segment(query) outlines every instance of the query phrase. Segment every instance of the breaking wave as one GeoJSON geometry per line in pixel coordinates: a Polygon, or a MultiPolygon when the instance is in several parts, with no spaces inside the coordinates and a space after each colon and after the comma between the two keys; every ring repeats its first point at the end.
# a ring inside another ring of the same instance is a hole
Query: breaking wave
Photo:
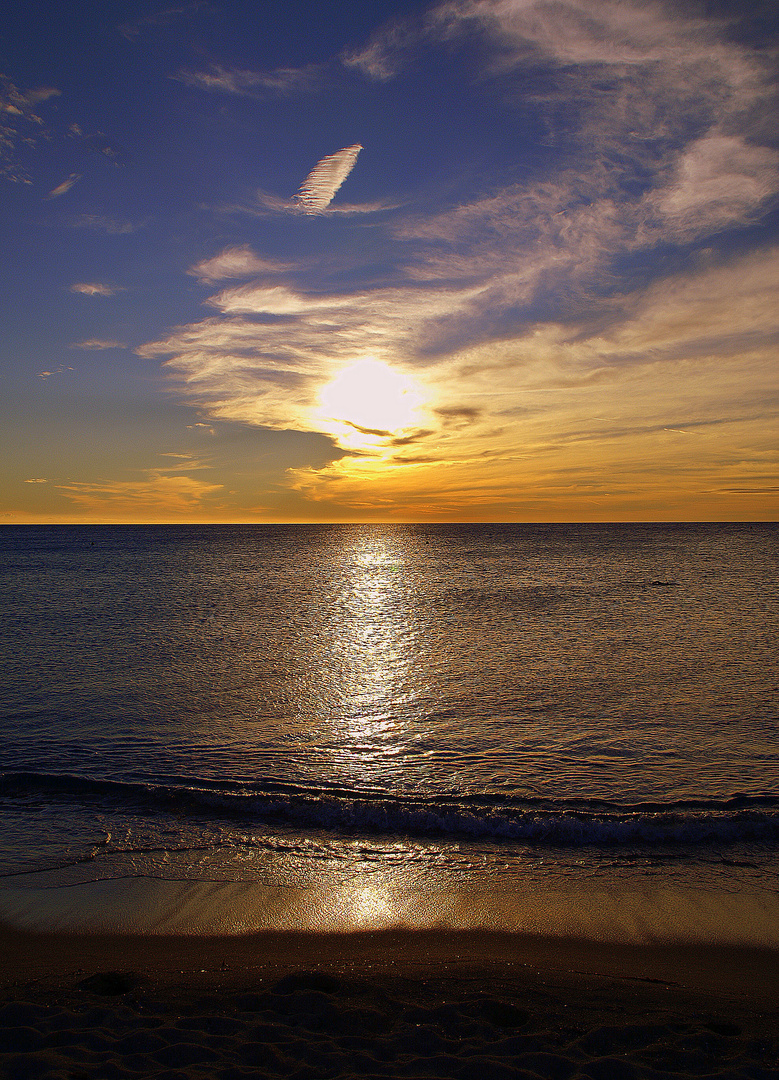
{"type": "Polygon", "coordinates": [[[314,788],[270,781],[240,782],[165,778],[164,782],[119,781],[33,772],[0,773],[0,799],[35,799],[48,803],[67,801],[94,807],[153,812],[169,812],[200,817],[228,817],[283,826],[357,833],[507,839],[538,845],[703,844],[756,840],[765,842],[779,839],[779,796],[765,794],[734,794],[728,798],[620,804],[605,800],[554,800],[497,794],[405,795],[322,786],[314,788]]]}

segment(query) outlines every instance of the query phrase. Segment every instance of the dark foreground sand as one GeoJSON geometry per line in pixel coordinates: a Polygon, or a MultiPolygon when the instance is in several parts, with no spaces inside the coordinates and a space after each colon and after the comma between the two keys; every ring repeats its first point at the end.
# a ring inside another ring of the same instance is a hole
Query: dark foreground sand
{"type": "Polygon", "coordinates": [[[346,935],[266,934],[230,938],[43,935],[0,929],[0,1076],[13,1080],[51,1076],[68,1080],[127,1078],[197,1080],[279,1077],[313,1080],[344,1077],[451,1077],[473,1080],[532,1078],[616,1080],[673,1076],[764,1079],[779,1076],[779,955],[772,951],[709,947],[651,947],[586,943],[491,933],[389,931],[346,935]]]}

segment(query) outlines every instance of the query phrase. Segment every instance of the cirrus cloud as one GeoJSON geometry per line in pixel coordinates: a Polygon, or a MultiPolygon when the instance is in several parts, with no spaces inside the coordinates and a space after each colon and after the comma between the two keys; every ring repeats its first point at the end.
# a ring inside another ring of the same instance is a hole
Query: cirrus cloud
{"type": "Polygon", "coordinates": [[[240,245],[226,248],[217,255],[201,261],[187,271],[191,275],[197,277],[201,282],[209,284],[221,280],[254,276],[264,274],[278,274],[291,268],[291,264],[271,259],[263,258],[255,254],[248,245],[240,245]]]}
{"type": "Polygon", "coordinates": [[[310,88],[318,77],[319,69],[317,65],[309,65],[303,68],[278,68],[267,71],[256,71],[227,67],[215,63],[206,71],[179,71],[173,78],[185,85],[210,92],[218,92],[241,96],[252,96],[259,91],[268,91],[283,95],[296,91],[310,88]]]}
{"type": "Polygon", "coordinates": [[[86,519],[107,520],[124,520],[129,516],[136,521],[140,513],[148,520],[167,520],[170,516],[185,517],[202,508],[207,499],[221,489],[222,485],[212,483],[169,470],[147,469],[138,480],[116,480],[108,479],[89,482],[74,481],[56,486],[61,493],[77,506],[86,519]]]}
{"type": "Polygon", "coordinates": [[[89,351],[99,351],[117,349],[123,349],[127,347],[126,344],[113,339],[89,339],[73,343],[68,347],[75,349],[89,351]]]}
{"type": "Polygon", "coordinates": [[[31,179],[17,158],[17,150],[20,144],[30,147],[36,145],[35,130],[45,134],[44,120],[36,110],[38,105],[61,93],[58,89],[51,87],[39,87],[21,91],[6,75],[0,74],[0,175],[13,182],[29,184],[31,179]]]}
{"type": "Polygon", "coordinates": [[[317,163],[304,181],[295,197],[298,206],[307,214],[317,214],[325,211],[356,164],[357,158],[363,148],[359,143],[344,148],[322,159],[317,163]]]}
{"type": "MultiPolygon", "coordinates": [[[[365,239],[367,269],[381,261],[381,274],[361,285],[358,267],[345,276],[323,258],[316,276],[299,259],[265,265],[246,245],[200,263],[191,271],[207,282],[246,276],[256,280],[223,289],[205,301],[217,314],[181,327],[137,351],[161,358],[187,398],[212,417],[339,436],[317,407],[323,388],[347,365],[371,358],[405,372],[423,388],[428,414],[411,431],[372,431],[383,442],[362,454],[291,475],[292,486],[310,500],[374,512],[394,505],[417,515],[425,503],[453,516],[476,504],[525,513],[579,489],[601,509],[610,489],[645,492],[652,468],[669,484],[675,461],[686,477],[679,498],[691,498],[721,470],[731,491],[755,483],[769,453],[767,433],[777,392],[770,359],[778,331],[771,301],[778,261],[774,250],[736,258],[720,238],[758,222],[779,196],[779,154],[767,135],[774,91],[767,56],[726,38],[722,25],[659,4],[585,0],[450,0],[417,19],[383,28],[366,46],[341,57],[348,68],[389,84],[419,48],[469,51],[471,81],[522,123],[528,111],[546,127],[548,154],[529,169],[498,168],[473,187],[453,176],[437,197],[425,195],[372,227],[373,246],[365,239]],[[521,501],[516,493],[519,475],[541,495],[521,501]],[[592,460],[574,463],[572,447],[592,460]],[[657,254],[673,250],[666,264],[657,254]]],[[[334,196],[354,165],[361,146],[357,143],[319,161],[292,202],[260,194],[255,212],[335,213],[334,196]]],[[[353,416],[341,421],[361,432],[353,416]]]]}
{"type": "Polygon", "coordinates": [[[70,291],[76,294],[87,296],[95,296],[110,297],[115,295],[120,292],[125,291],[122,287],[109,285],[105,283],[85,283],[75,283],[70,286],[70,291]]]}

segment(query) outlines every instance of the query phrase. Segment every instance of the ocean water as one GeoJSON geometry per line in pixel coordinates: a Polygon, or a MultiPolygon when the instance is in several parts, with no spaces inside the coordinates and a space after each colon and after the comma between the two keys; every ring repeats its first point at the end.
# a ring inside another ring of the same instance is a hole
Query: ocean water
{"type": "Polygon", "coordinates": [[[0,919],[32,926],[109,927],[119,923],[152,930],[286,926],[481,925],[584,933],[596,913],[627,911],[661,937],[663,923],[729,927],[735,938],[779,943],[779,588],[779,527],[773,524],[156,526],[8,527],[0,528],[0,656],[0,919]]]}

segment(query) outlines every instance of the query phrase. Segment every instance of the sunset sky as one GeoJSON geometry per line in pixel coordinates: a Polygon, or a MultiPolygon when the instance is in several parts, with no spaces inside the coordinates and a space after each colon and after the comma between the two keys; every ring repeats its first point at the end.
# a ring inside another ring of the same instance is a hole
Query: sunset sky
{"type": "Polygon", "coordinates": [[[2,195],[0,394],[3,409],[0,522],[581,521],[776,519],[778,498],[779,180],[779,5],[766,1],[666,5],[639,0],[475,0],[352,2],[155,2],[5,3],[0,38],[0,188],[2,195]]]}

